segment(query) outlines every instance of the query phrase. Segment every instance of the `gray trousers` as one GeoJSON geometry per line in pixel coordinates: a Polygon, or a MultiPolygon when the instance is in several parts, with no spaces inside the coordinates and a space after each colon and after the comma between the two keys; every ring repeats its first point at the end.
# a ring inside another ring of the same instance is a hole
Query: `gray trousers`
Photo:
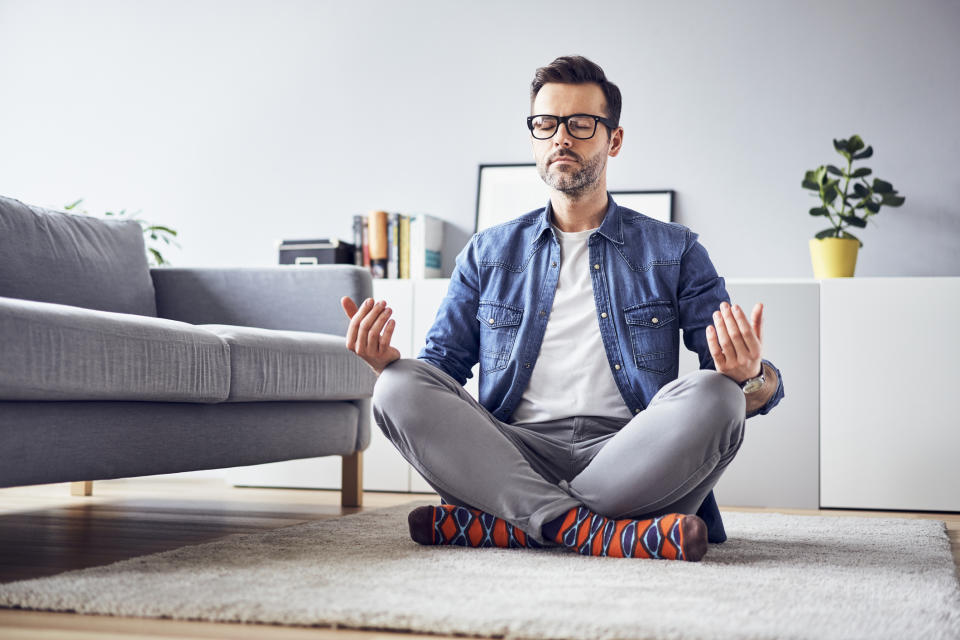
{"type": "Polygon", "coordinates": [[[423,360],[401,359],[390,364],[379,376],[373,394],[374,419],[387,438],[447,503],[479,509],[504,519],[547,547],[555,544],[543,538],[542,525],[581,504],[604,516],[614,518],[646,518],[668,513],[694,514],[736,454],[744,438],[745,396],[735,381],[715,371],[701,370],[679,378],[661,388],[645,409],[631,419],[583,416],[532,424],[513,425],[499,421],[450,376],[423,360]]]}

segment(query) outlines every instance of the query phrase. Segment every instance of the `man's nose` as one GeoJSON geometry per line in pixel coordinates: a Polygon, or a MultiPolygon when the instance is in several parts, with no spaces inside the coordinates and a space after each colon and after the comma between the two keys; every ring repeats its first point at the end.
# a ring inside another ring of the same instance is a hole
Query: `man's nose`
{"type": "Polygon", "coordinates": [[[558,146],[569,148],[573,145],[574,138],[570,135],[566,122],[558,123],[558,129],[554,136],[554,143],[558,146]]]}

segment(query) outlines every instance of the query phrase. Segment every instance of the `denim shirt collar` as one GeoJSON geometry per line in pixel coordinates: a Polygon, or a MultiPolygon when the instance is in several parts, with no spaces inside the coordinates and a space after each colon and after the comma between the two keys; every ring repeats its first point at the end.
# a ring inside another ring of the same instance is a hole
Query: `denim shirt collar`
{"type": "MultiPolygon", "coordinates": [[[[616,244],[623,244],[623,234],[621,220],[621,215],[618,206],[608,191],[608,205],[603,222],[602,222],[597,232],[616,244]]],[[[542,234],[551,228],[552,210],[552,202],[549,200],[540,217],[539,222],[532,239],[531,244],[538,242],[542,234]]]]}

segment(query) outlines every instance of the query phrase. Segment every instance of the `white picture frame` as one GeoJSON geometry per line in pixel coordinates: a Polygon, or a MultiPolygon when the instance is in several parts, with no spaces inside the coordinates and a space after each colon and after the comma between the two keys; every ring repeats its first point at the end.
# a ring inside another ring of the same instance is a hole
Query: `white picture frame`
{"type": "Polygon", "coordinates": [[[523,164],[483,164],[479,166],[475,231],[480,231],[513,219],[528,212],[546,206],[550,196],[549,188],[540,177],[534,162],[523,164]]]}
{"type": "MultiPolygon", "coordinates": [[[[550,197],[549,187],[541,179],[534,163],[517,163],[513,164],[479,164],[475,229],[476,233],[547,205],[550,197]]],[[[665,222],[672,222],[674,215],[674,190],[611,190],[610,194],[619,205],[665,222]]]]}
{"type": "Polygon", "coordinates": [[[637,190],[625,191],[609,190],[610,194],[618,205],[638,212],[664,222],[673,222],[674,214],[674,190],[637,190]]]}

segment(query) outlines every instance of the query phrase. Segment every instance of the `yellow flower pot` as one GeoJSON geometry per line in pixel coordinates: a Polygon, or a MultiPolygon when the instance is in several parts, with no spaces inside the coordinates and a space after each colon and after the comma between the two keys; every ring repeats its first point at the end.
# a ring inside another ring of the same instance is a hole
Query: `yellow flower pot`
{"type": "Polygon", "coordinates": [[[848,238],[811,238],[809,244],[814,277],[818,279],[844,277],[853,277],[854,273],[859,245],[859,241],[848,238]]]}

